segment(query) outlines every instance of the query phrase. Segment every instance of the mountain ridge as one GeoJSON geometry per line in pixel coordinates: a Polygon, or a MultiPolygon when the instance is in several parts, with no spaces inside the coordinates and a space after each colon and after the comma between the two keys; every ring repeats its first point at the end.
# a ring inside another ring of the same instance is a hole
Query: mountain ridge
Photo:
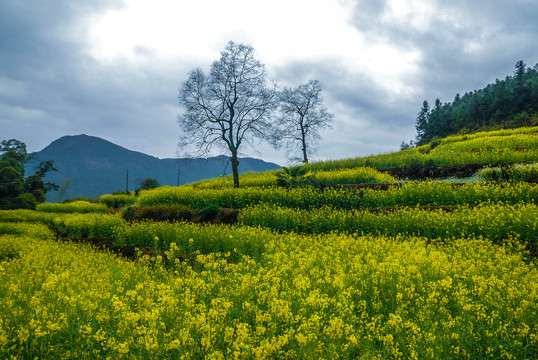
{"type": "MultiPolygon", "coordinates": [[[[58,171],[48,173],[45,179],[61,186],[60,190],[47,193],[47,201],[54,202],[77,197],[86,197],[95,198],[103,194],[128,190],[133,191],[137,186],[137,180],[148,178],[154,178],[162,185],[177,186],[179,168],[179,185],[205,179],[231,174],[231,167],[227,166],[228,158],[223,155],[206,158],[167,158],[161,159],[141,152],[130,150],[98,137],[82,134],[80,135],[67,135],[55,140],[40,151],[32,153],[33,159],[25,166],[27,175],[33,173],[33,169],[40,161],[53,160],[58,171]],[[65,195],[60,199],[61,193],[65,195]]],[[[259,159],[245,157],[240,159],[239,172],[274,170],[281,167],[277,164],[263,161],[259,159]]]]}

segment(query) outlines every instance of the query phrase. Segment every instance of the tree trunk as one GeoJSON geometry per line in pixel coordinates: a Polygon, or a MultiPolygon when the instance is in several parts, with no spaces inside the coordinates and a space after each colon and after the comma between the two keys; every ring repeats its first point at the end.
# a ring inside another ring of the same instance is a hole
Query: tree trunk
{"type": "Polygon", "coordinates": [[[306,132],[303,125],[303,116],[301,116],[301,122],[300,126],[301,130],[302,150],[303,154],[303,163],[308,163],[307,153],[306,138],[306,132]]]}
{"type": "Polygon", "coordinates": [[[303,145],[302,149],[303,153],[303,163],[308,163],[308,161],[306,149],[306,144],[304,140],[303,141],[303,145]]]}
{"type": "Polygon", "coordinates": [[[234,184],[234,188],[238,188],[239,186],[239,179],[238,168],[239,162],[237,158],[237,152],[233,152],[235,153],[232,153],[231,161],[233,176],[234,184]]]}

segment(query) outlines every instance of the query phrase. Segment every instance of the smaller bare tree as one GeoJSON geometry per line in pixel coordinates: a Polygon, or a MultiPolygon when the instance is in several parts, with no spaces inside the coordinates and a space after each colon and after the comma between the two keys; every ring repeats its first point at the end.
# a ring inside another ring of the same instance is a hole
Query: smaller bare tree
{"type": "Polygon", "coordinates": [[[321,95],[322,89],[317,80],[311,80],[308,83],[301,85],[294,89],[286,88],[280,93],[280,108],[282,116],[279,120],[279,125],[282,135],[283,144],[287,147],[290,153],[294,152],[298,144],[301,149],[302,156],[294,159],[300,159],[304,163],[308,163],[308,157],[314,149],[315,143],[320,137],[319,130],[332,127],[333,115],[325,108],[321,95]]]}

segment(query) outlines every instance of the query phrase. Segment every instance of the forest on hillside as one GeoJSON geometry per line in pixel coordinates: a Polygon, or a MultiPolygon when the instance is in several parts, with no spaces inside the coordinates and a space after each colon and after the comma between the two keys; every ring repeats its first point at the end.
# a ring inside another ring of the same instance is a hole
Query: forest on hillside
{"type": "Polygon", "coordinates": [[[416,128],[417,132],[416,145],[422,145],[434,139],[458,133],[465,133],[502,128],[511,128],[538,125],[538,62],[533,68],[527,67],[523,61],[518,61],[515,66],[514,74],[502,80],[497,79],[494,84],[488,84],[485,88],[465,93],[462,97],[458,92],[452,102],[443,103],[437,98],[432,107],[425,99],[416,120],[416,128]]]}

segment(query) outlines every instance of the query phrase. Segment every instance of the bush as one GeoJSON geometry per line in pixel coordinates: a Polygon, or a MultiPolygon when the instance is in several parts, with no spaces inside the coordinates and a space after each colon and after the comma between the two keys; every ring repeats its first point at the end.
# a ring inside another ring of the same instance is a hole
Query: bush
{"type": "Polygon", "coordinates": [[[17,208],[24,209],[28,209],[32,210],[36,209],[37,201],[34,195],[30,193],[22,193],[17,199],[17,208]]]}
{"type": "Polygon", "coordinates": [[[100,202],[106,205],[110,208],[118,209],[126,206],[133,205],[136,201],[136,197],[131,194],[105,194],[107,195],[102,195],[99,199],[100,202]]]}

